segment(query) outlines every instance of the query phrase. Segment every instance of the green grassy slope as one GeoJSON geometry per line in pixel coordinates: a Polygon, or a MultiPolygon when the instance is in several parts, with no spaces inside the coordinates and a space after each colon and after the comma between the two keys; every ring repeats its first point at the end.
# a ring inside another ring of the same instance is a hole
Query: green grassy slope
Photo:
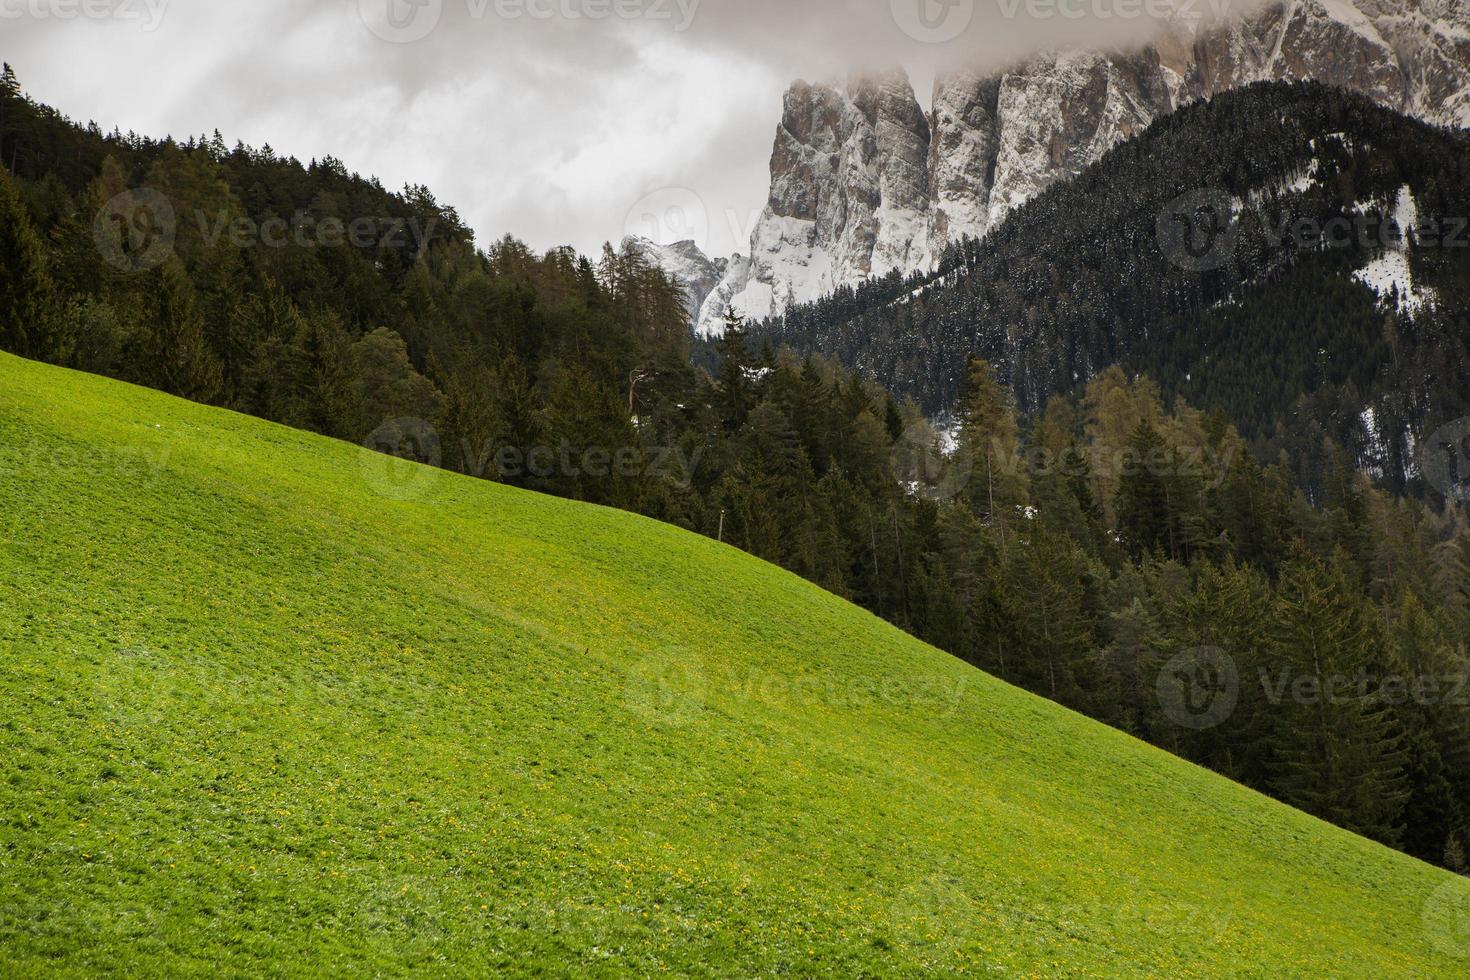
{"type": "Polygon", "coordinates": [[[6,975],[124,973],[485,972],[902,975],[958,970],[1000,976],[1454,976],[1470,966],[1466,883],[1311,819],[989,678],[785,573],[710,541],[634,517],[423,470],[408,501],[383,495],[385,461],[350,447],[111,382],[0,356],[0,955],[6,975]]]}

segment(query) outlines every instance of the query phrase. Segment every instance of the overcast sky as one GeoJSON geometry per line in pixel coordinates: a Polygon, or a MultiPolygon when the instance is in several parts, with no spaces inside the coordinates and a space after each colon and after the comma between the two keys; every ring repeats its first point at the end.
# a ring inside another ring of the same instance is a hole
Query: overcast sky
{"type": "MultiPolygon", "coordinates": [[[[819,81],[864,68],[907,67],[926,106],[935,71],[953,62],[995,68],[1046,46],[1125,44],[1158,30],[1149,16],[1129,17],[1130,6],[1163,0],[221,0],[0,0],[0,57],[12,64],[29,94],[74,118],[156,136],[212,132],[306,160],[330,154],[392,188],[422,182],[459,210],[482,244],[509,232],[540,249],[567,243],[589,253],[629,232],[696,238],[715,255],[744,250],[767,191],[769,157],[784,89],[796,77],[819,81]]],[[[1167,0],[1211,17],[1225,0],[1167,0]]]]}

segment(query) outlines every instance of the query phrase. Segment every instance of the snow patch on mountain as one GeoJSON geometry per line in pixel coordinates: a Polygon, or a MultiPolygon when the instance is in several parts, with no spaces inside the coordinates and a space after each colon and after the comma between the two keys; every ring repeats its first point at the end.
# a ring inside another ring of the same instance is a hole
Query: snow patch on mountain
{"type": "Polygon", "coordinates": [[[1437,297],[1433,289],[1415,287],[1409,253],[1411,232],[1418,226],[1418,208],[1411,189],[1405,185],[1397,193],[1391,215],[1391,219],[1397,230],[1382,253],[1354,274],[1353,278],[1371,289],[1385,302],[1396,300],[1398,309],[1402,312],[1413,313],[1434,302],[1437,297]]]}
{"type": "MultiPolygon", "coordinates": [[[[1380,103],[1437,124],[1470,127],[1470,4],[1462,0],[1276,0],[1236,20],[1199,33],[1175,24],[1151,44],[1129,52],[1071,51],[1039,54],[996,75],[961,70],[936,78],[930,113],[921,112],[907,79],[898,72],[831,85],[795,84],[788,93],[772,156],[770,202],[753,232],[749,262],[731,262],[698,316],[699,331],[719,334],[727,305],[747,317],[762,318],[895,269],[906,273],[931,270],[948,245],[968,236],[983,237],[1020,206],[1057,180],[1078,174],[1112,148],[1188,102],[1258,81],[1312,79],[1358,91],[1380,103]]],[[[1305,191],[1314,175],[1306,173],[1289,188],[1305,191]]]]}
{"type": "Polygon", "coordinates": [[[624,247],[633,249],[643,256],[645,260],[669,276],[683,289],[685,306],[693,325],[699,322],[707,299],[725,278],[734,260],[710,259],[692,239],[664,246],[642,236],[630,236],[624,240],[624,247]]]}
{"type": "Polygon", "coordinates": [[[1434,290],[1415,288],[1408,257],[1404,252],[1388,250],[1363,268],[1354,273],[1354,279],[1371,288],[1384,302],[1396,297],[1398,309],[1403,312],[1415,312],[1434,301],[1434,290]]]}

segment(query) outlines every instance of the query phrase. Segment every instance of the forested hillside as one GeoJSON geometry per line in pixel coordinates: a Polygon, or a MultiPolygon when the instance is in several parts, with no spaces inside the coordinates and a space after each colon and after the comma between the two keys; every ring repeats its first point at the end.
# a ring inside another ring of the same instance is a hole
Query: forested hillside
{"type": "MultiPolygon", "coordinates": [[[[942,451],[919,406],[825,359],[754,343],[733,323],[709,372],[690,365],[688,321],[678,288],[633,253],[537,255],[508,237],[479,251],[453,211],[419,187],[394,195],[331,160],[304,164],[214,138],[154,141],[75,125],[27,99],[7,74],[0,118],[0,345],[12,352],[141,384],[516,486],[631,510],[723,540],[781,565],[972,663],[1351,829],[1457,869],[1470,836],[1470,706],[1454,680],[1470,670],[1470,530],[1453,504],[1396,498],[1355,469],[1361,447],[1331,437],[1341,428],[1289,429],[1266,466],[1224,411],[1199,412],[1181,394],[1178,324],[1227,298],[1238,271],[1166,275],[1165,287],[1148,287],[1147,243],[1124,235],[1152,205],[1099,195],[1095,214],[1068,205],[1065,187],[1044,195],[995,240],[952,257],[948,279],[964,288],[907,304],[915,316],[963,297],[1015,292],[1036,304],[1035,344],[1006,348],[996,365],[967,357],[1019,332],[1022,320],[984,319],[981,333],[950,330],[971,313],[882,327],[916,331],[908,363],[948,363],[961,426],[955,451],[942,451]],[[1003,276],[985,272],[1047,213],[1091,229],[1077,264],[1036,254],[1003,276]],[[1170,694],[1206,675],[1232,699],[1231,711],[1198,716],[1170,694]],[[1117,321],[1129,298],[1173,326],[1148,345],[1117,321]],[[1134,370],[1145,356],[1160,357],[1163,385],[1134,370]],[[1084,296],[1096,333],[1073,336],[1084,296]],[[1307,689],[1347,678],[1326,697],[1307,689]]],[[[1447,138],[1319,89],[1266,88],[1187,113],[1155,139],[1214,111],[1237,113],[1239,126],[1312,133],[1329,124],[1382,147],[1391,162],[1406,139],[1417,162],[1377,166],[1322,152],[1357,198],[1410,184],[1425,213],[1445,213],[1469,190],[1434,177],[1466,165],[1447,138]],[[1298,100],[1303,121],[1285,124],[1280,100],[1298,100]]],[[[1375,357],[1419,374],[1423,411],[1444,411],[1465,397],[1463,349],[1449,342],[1457,323],[1380,316],[1373,295],[1346,291],[1342,303],[1360,314],[1324,380],[1301,394],[1326,399],[1358,376],[1378,385],[1375,357]],[[1390,344],[1385,324],[1404,336],[1443,340],[1390,344]]],[[[1189,183],[1171,170],[1184,152],[1162,148],[1155,192],[1189,183]]],[[[1328,254],[1292,263],[1278,289],[1334,260],[1328,254]]],[[[1300,373],[1298,342],[1281,337],[1283,364],[1300,373]]],[[[1236,355],[1276,363],[1242,339],[1236,355]]],[[[1139,149],[1123,147],[1086,184],[1139,149]]],[[[1262,318],[1284,304],[1251,301],[1262,318]]]]}
{"type": "Polygon", "coordinates": [[[1252,976],[1452,977],[1468,950],[1460,918],[1470,883],[1337,829],[987,676],[777,568],[667,524],[414,466],[412,500],[382,496],[382,477],[403,465],[344,443],[0,353],[0,759],[0,959],[8,976],[342,975],[911,977],[964,975],[1197,977],[1252,976]]]}
{"type": "Polygon", "coordinates": [[[1301,462],[1300,479],[1316,492],[1327,474],[1310,464],[1326,434],[1398,490],[1416,484],[1412,447],[1440,426],[1470,410],[1470,136],[1433,128],[1343,91],[1314,84],[1260,84],[1181,109],[1110,153],[1075,180],[1058,183],[1033,199],[984,239],[952,248],[936,277],[884,280],[793,311],[758,331],[777,343],[834,356],[920,402],[931,415],[952,409],[961,396],[967,357],[990,359],[1027,416],[1039,413],[1052,394],[1072,395],[1112,363],[1157,379],[1167,402],[1178,395],[1206,410],[1222,409],[1243,431],[1263,460],[1285,449],[1301,462]],[[1172,239],[1178,220],[1192,222],[1193,241],[1172,239]]]}

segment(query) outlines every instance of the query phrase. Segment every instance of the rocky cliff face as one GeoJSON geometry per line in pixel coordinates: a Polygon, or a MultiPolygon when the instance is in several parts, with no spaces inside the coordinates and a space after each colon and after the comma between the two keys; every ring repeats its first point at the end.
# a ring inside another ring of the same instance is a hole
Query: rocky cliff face
{"type": "Polygon", "coordinates": [[[624,241],[624,246],[636,249],[646,261],[674,277],[684,290],[685,307],[693,324],[699,324],[704,302],[726,277],[733,267],[738,269],[743,260],[738,254],[731,259],[710,259],[692,239],[662,246],[643,236],[631,236],[624,241]]]}
{"type": "Polygon", "coordinates": [[[732,264],[732,275],[746,280],[731,279],[706,302],[701,323],[718,323],[728,301],[736,298],[742,312],[779,309],[831,291],[836,285],[927,262],[930,127],[906,77],[898,73],[853,80],[843,87],[796,84],[788,91],[773,153],[771,194],[753,235],[749,260],[732,264]]]}
{"type": "Polygon", "coordinates": [[[928,269],[951,241],[984,234],[1020,205],[1058,179],[1077,174],[1115,146],[1187,102],[1260,80],[1316,80],[1358,91],[1391,108],[1445,125],[1470,126],[1470,4],[1463,0],[1281,0],[1240,21],[1202,34],[1166,33],[1150,46],[1128,53],[1069,52],[1041,55],[997,75],[958,72],[938,79],[927,119],[901,73],[854,80],[843,86],[797,84],[788,92],[772,158],[771,197],[753,235],[750,260],[733,262],[704,303],[697,323],[703,332],[719,332],[727,304],[748,317],[762,318],[875,274],[928,269]]]}

